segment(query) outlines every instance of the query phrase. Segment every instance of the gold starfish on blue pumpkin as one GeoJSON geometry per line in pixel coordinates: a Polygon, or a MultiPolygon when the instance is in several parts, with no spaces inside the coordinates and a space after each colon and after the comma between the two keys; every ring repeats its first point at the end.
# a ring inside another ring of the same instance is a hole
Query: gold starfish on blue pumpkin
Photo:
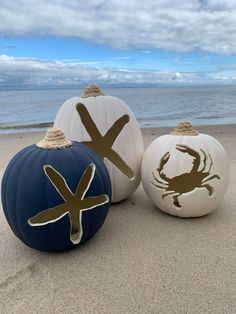
{"type": "Polygon", "coordinates": [[[117,120],[115,122],[107,132],[105,135],[101,134],[92,118],[84,104],[79,103],[75,106],[78,112],[81,120],[85,128],[91,139],[90,141],[84,141],[81,143],[86,145],[95,151],[102,159],[106,158],[112,162],[119,170],[131,179],[135,178],[134,177],[134,172],[125,162],[120,156],[112,147],[116,139],[124,127],[129,121],[130,118],[128,114],[123,115],[117,120]]]}
{"type": "Polygon", "coordinates": [[[31,226],[40,226],[55,222],[63,217],[67,214],[69,215],[71,228],[70,231],[70,239],[73,244],[78,244],[81,240],[83,234],[82,221],[82,215],[83,211],[91,210],[91,209],[109,202],[109,198],[106,194],[84,198],[86,193],[88,190],[94,177],[96,167],[94,164],[90,164],[85,171],[76,189],[75,193],[73,193],[68,186],[66,181],[62,175],[49,165],[44,165],[44,171],[47,176],[58,192],[62,197],[65,201],[65,202],[57,206],[42,211],[37,214],[29,219],[28,222],[31,226]]]}

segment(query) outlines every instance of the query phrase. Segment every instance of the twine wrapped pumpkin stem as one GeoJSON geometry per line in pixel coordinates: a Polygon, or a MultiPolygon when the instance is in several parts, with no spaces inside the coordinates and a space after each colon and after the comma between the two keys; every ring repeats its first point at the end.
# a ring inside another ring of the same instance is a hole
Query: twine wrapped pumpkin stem
{"type": "Polygon", "coordinates": [[[176,128],[171,133],[171,135],[193,136],[197,136],[199,133],[198,131],[193,129],[191,123],[187,121],[181,121],[181,122],[177,124],[176,128]]]}
{"type": "Polygon", "coordinates": [[[63,132],[60,128],[50,127],[52,128],[48,128],[47,132],[44,138],[35,145],[38,147],[44,149],[55,149],[64,148],[72,145],[72,141],[71,141],[67,139],[66,138],[63,132]]]}
{"type": "Polygon", "coordinates": [[[81,96],[81,98],[95,97],[99,96],[103,96],[105,95],[98,86],[93,84],[94,85],[90,85],[86,88],[81,96]]]}

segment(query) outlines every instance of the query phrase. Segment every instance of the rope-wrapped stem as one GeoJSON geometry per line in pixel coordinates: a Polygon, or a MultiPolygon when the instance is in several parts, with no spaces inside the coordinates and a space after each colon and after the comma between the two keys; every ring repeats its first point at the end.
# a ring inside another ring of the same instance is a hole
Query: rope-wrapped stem
{"type": "Polygon", "coordinates": [[[173,132],[171,132],[171,135],[179,135],[192,136],[196,136],[200,133],[198,131],[193,129],[191,123],[187,121],[181,121],[180,124],[179,122],[173,132]]]}
{"type": "Polygon", "coordinates": [[[81,96],[82,98],[95,97],[99,96],[103,96],[105,95],[98,86],[93,84],[94,85],[90,85],[86,88],[81,96]]]}
{"type": "Polygon", "coordinates": [[[63,132],[60,128],[50,127],[52,128],[48,128],[47,132],[44,138],[35,145],[38,147],[44,149],[55,149],[64,148],[72,145],[72,141],[71,141],[67,139],[66,138],[63,132]]]}

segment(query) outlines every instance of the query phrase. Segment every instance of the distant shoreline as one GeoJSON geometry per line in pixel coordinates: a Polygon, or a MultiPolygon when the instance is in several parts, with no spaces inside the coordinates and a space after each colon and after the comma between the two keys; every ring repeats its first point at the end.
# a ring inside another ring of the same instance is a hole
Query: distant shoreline
{"type": "MultiPolygon", "coordinates": [[[[27,127],[21,126],[16,126],[10,129],[1,129],[1,126],[0,129],[0,137],[4,136],[4,137],[12,134],[13,135],[20,135],[45,133],[48,127],[52,127],[53,126],[53,122],[49,122],[51,123],[44,123],[28,124],[27,127]]],[[[214,132],[218,129],[222,130],[223,129],[227,130],[225,129],[235,130],[235,135],[236,133],[236,123],[227,123],[223,124],[202,124],[198,125],[194,124],[193,127],[201,131],[201,130],[207,133],[210,129],[214,130],[214,132]]],[[[166,131],[168,133],[169,130],[174,130],[172,129],[176,126],[174,125],[170,126],[142,126],[140,127],[143,132],[150,132],[154,130],[162,131],[166,131]]]]}
{"type": "MultiPolygon", "coordinates": [[[[146,84],[137,85],[139,84],[113,85],[99,84],[99,85],[102,89],[106,89],[139,88],[190,88],[202,88],[217,87],[215,88],[224,87],[234,87],[235,89],[236,83],[224,84],[188,84],[184,84],[146,84]]],[[[80,86],[25,86],[1,86],[0,84],[0,92],[15,91],[32,91],[53,90],[68,89],[83,90],[90,84],[88,83],[80,86]]]]}

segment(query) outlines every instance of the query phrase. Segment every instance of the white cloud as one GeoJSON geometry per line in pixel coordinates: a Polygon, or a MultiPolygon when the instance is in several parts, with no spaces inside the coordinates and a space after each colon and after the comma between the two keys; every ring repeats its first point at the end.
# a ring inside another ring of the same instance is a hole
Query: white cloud
{"type": "MultiPolygon", "coordinates": [[[[76,86],[93,83],[104,84],[177,84],[199,84],[221,82],[227,82],[225,73],[214,74],[214,75],[203,73],[189,73],[165,71],[155,71],[133,70],[110,68],[106,68],[76,63],[69,63],[61,61],[53,61],[24,58],[16,58],[5,55],[0,55],[0,86],[11,85],[17,85],[21,86],[28,85],[44,86],[48,85],[59,86],[67,86],[76,85],[76,86]]],[[[232,77],[236,76],[236,72],[232,67],[232,71],[229,72],[229,80],[232,84],[232,77]]]]}
{"type": "Polygon", "coordinates": [[[82,39],[105,44],[121,49],[134,49],[147,50],[153,48],[160,48],[181,51],[186,51],[196,49],[223,54],[236,54],[236,34],[235,30],[236,20],[236,0],[230,0],[154,0],[141,1],[129,0],[112,0],[106,1],[102,0],[72,1],[55,0],[47,1],[16,0],[14,1],[1,1],[0,20],[0,36],[19,36],[44,35],[76,37],[82,39]]]}

